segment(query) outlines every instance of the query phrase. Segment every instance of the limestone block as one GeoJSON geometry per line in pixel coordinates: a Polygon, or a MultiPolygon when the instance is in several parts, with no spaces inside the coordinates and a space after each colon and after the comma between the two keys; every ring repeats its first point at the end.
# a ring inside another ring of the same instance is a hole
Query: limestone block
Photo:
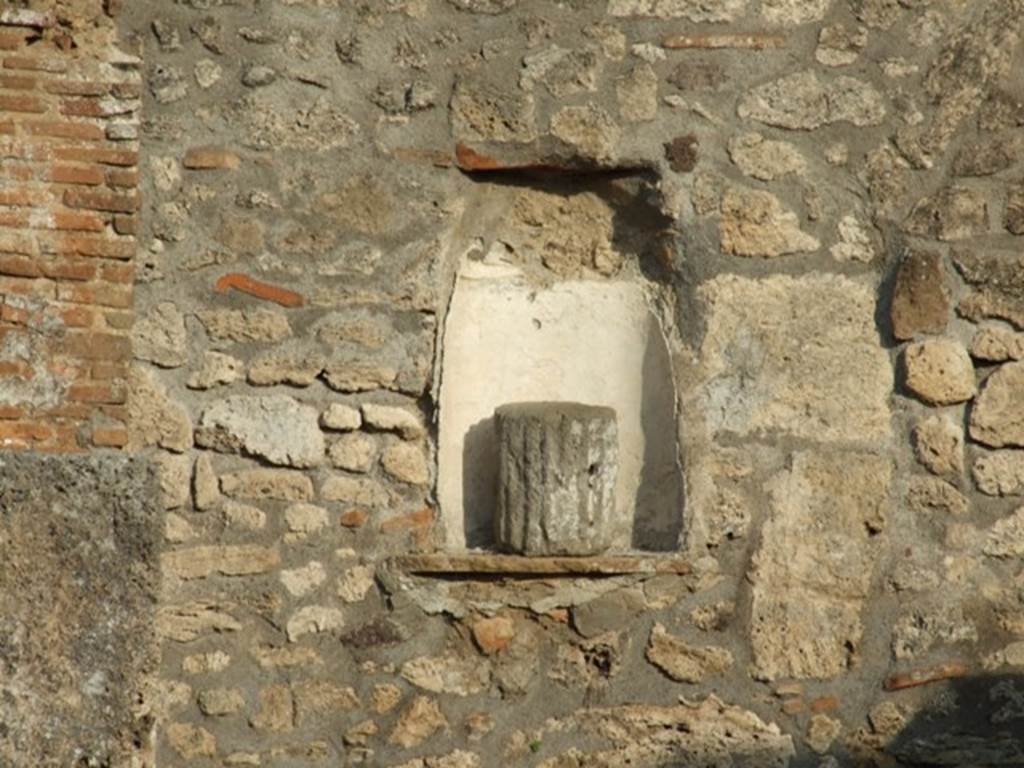
{"type": "Polygon", "coordinates": [[[220,488],[223,493],[234,498],[255,499],[269,499],[289,501],[307,501],[313,499],[313,486],[310,478],[298,471],[289,470],[255,469],[220,476],[220,488]]]}
{"type": "Polygon", "coordinates": [[[694,408],[703,415],[712,434],[733,433],[743,436],[769,431],[820,441],[843,440],[874,442],[888,438],[891,432],[889,402],[893,385],[892,365],[875,328],[875,288],[867,281],[829,275],[812,274],[799,277],[778,276],[757,279],[725,274],[703,284],[697,292],[708,321],[700,352],[699,382],[694,391],[694,408]]]}
{"type": "Polygon", "coordinates": [[[977,392],[973,365],[965,347],[957,341],[946,339],[930,339],[909,345],[903,355],[906,387],[915,395],[925,402],[934,405],[949,405],[969,400],[977,392]]]}
{"type": "Polygon", "coordinates": [[[448,721],[441,712],[436,702],[424,696],[419,696],[413,702],[402,714],[390,735],[388,742],[406,748],[417,746],[427,739],[440,729],[447,727],[448,721]]]}
{"type": "Polygon", "coordinates": [[[1021,261],[1019,252],[1012,250],[998,251],[972,248],[954,251],[953,259],[957,269],[972,289],[961,301],[957,308],[960,314],[973,321],[985,318],[1006,320],[1020,330],[1024,330],[1024,265],[1021,261]]]}
{"type": "Polygon", "coordinates": [[[745,133],[729,141],[728,150],[731,160],[744,174],[763,181],[770,181],[791,174],[802,175],[807,169],[806,160],[793,144],[784,141],[770,140],[757,133],[745,133]]]}
{"type": "Polygon", "coordinates": [[[310,467],[322,462],[325,447],[323,435],[318,426],[318,412],[313,407],[301,404],[288,396],[274,395],[259,397],[235,396],[216,402],[205,409],[196,432],[196,440],[202,446],[225,452],[238,452],[263,458],[275,465],[301,467],[310,467]]]}
{"type": "Polygon", "coordinates": [[[1024,333],[1015,332],[995,324],[986,324],[981,326],[971,342],[970,353],[974,359],[997,363],[1024,359],[1024,333]]]}
{"type": "Polygon", "coordinates": [[[187,338],[184,317],[173,302],[162,302],[142,318],[136,321],[132,331],[132,351],[137,359],[149,361],[166,368],[179,367],[187,362],[187,338]]]}
{"type": "Polygon", "coordinates": [[[834,122],[847,121],[859,127],[879,124],[885,119],[886,109],[882,95],[869,83],[846,76],[822,81],[813,70],[791,74],[752,89],[738,106],[738,115],[744,119],[753,119],[766,124],[788,129],[811,130],[834,122]]]}
{"type": "Polygon", "coordinates": [[[787,677],[831,678],[843,673],[860,642],[862,632],[860,610],[872,584],[872,563],[886,526],[891,464],[886,458],[862,453],[816,451],[794,454],[792,468],[781,472],[768,484],[771,500],[771,514],[763,529],[761,544],[752,561],[753,604],[750,630],[756,677],[769,680],[787,677]]]}
{"type": "Polygon", "coordinates": [[[405,407],[368,403],[361,406],[362,420],[369,428],[385,431],[398,432],[405,440],[417,439],[424,436],[426,432],[422,416],[405,407]]]}
{"type": "Polygon", "coordinates": [[[528,555],[591,554],[601,552],[609,546],[615,506],[614,497],[618,468],[618,437],[615,411],[611,408],[570,403],[522,403],[502,406],[495,411],[499,457],[498,503],[495,533],[497,544],[504,549],[528,555]]]}
{"type": "Polygon", "coordinates": [[[1003,450],[984,453],[976,459],[972,469],[973,476],[979,491],[988,495],[999,496],[1024,494],[1024,450],[1003,450]]]}
{"type": "Polygon", "coordinates": [[[320,423],[326,429],[342,431],[352,431],[358,429],[363,421],[358,409],[338,403],[332,403],[321,415],[320,423]]]}
{"type": "Polygon", "coordinates": [[[733,665],[733,656],[727,649],[710,646],[694,646],[667,632],[663,625],[656,623],[652,630],[646,652],[647,659],[673,680],[695,684],[704,682],[706,678],[721,674],[733,665]]]}
{"type": "Polygon", "coordinates": [[[918,461],[931,472],[937,475],[960,475],[964,468],[964,438],[963,429],[945,416],[929,415],[919,420],[914,428],[914,448],[918,461]]]}
{"type": "Polygon", "coordinates": [[[721,247],[724,252],[742,256],[773,257],[792,253],[813,251],[820,247],[820,241],[801,230],[795,213],[785,208],[775,196],[767,192],[731,186],[722,197],[720,227],[721,247]]]}
{"type": "Polygon", "coordinates": [[[969,430],[971,438],[993,447],[1015,446],[1024,448],[1024,360],[1004,364],[986,379],[971,412],[969,430]]]}

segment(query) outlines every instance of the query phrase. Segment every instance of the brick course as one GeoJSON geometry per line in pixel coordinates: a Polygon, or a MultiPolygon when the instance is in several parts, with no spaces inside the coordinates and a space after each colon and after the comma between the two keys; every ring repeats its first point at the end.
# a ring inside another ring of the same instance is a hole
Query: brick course
{"type": "Polygon", "coordinates": [[[120,448],[128,442],[123,407],[127,386],[136,242],[133,214],[139,208],[136,140],[115,138],[136,135],[140,89],[137,72],[120,52],[108,57],[105,50],[74,51],[57,39],[37,39],[47,18],[36,14],[8,14],[0,19],[0,225],[0,448],[51,451],[83,451],[91,447],[120,448]]]}

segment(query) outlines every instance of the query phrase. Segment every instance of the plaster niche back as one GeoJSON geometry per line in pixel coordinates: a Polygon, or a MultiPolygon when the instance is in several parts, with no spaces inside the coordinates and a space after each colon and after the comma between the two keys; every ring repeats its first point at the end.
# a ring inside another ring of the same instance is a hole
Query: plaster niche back
{"type": "Polygon", "coordinates": [[[654,236],[602,190],[564,191],[517,189],[489,240],[460,263],[443,331],[441,368],[438,493],[448,549],[491,548],[497,495],[497,445],[493,410],[506,403],[529,401],[570,401],[615,408],[619,433],[619,473],[616,487],[612,550],[676,550],[682,528],[682,493],[672,367],[657,298],[666,289],[645,277],[639,260],[654,236]]]}

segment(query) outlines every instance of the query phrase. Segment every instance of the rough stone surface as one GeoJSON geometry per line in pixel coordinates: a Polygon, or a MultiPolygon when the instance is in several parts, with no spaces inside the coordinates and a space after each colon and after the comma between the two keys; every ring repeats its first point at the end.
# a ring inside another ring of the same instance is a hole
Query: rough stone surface
{"type": "Polygon", "coordinates": [[[646,658],[673,680],[688,683],[702,683],[706,678],[719,675],[728,670],[733,664],[732,654],[725,649],[708,646],[694,646],[667,632],[663,625],[656,623],[651,632],[646,652],[646,658]]]}
{"type": "Polygon", "coordinates": [[[973,289],[959,302],[958,311],[963,317],[976,321],[986,318],[1006,320],[1020,330],[1024,330],[1024,268],[1021,264],[1018,252],[990,251],[973,250],[954,251],[954,263],[964,279],[973,289]]]}
{"type": "Polygon", "coordinates": [[[374,465],[377,453],[377,444],[372,438],[366,435],[357,433],[346,435],[331,443],[328,453],[329,460],[334,467],[353,472],[362,473],[368,472],[374,465]]]}
{"type": "Polygon", "coordinates": [[[448,721],[440,710],[436,702],[424,696],[417,696],[408,709],[403,712],[389,737],[389,742],[407,748],[417,746],[448,725],[448,721]]]}
{"type": "Polygon", "coordinates": [[[969,351],[973,358],[985,362],[1003,363],[1008,361],[1024,359],[1024,333],[1016,332],[996,324],[983,324],[972,339],[969,351]]]}
{"type": "Polygon", "coordinates": [[[1016,558],[1024,556],[1024,507],[1018,509],[1011,515],[996,522],[989,531],[985,539],[983,550],[986,555],[998,558],[1016,558]]]}
{"type": "Polygon", "coordinates": [[[921,418],[915,425],[913,434],[915,453],[919,462],[932,473],[942,476],[947,475],[959,476],[964,471],[964,430],[947,417],[938,415],[931,415],[921,418]]]}
{"type": "Polygon", "coordinates": [[[741,118],[750,119],[781,128],[809,130],[833,123],[843,121],[862,127],[882,123],[886,114],[886,107],[880,93],[869,83],[847,76],[822,81],[815,73],[808,71],[789,75],[753,89],[740,103],[738,113],[741,118]]]}
{"type": "Polygon", "coordinates": [[[526,555],[595,554],[609,547],[611,532],[610,518],[614,513],[614,493],[618,470],[618,437],[615,411],[611,408],[569,403],[525,403],[502,406],[495,413],[499,454],[498,499],[495,538],[500,548],[526,555]],[[545,463],[532,463],[529,458],[539,454],[550,457],[545,463]]]}
{"type": "Polygon", "coordinates": [[[903,359],[906,387],[916,396],[927,403],[935,405],[948,405],[965,401],[973,397],[977,390],[972,362],[964,346],[958,342],[948,339],[930,339],[909,345],[904,352],[903,359]]]}
{"type": "Polygon", "coordinates": [[[972,473],[977,488],[983,493],[994,496],[1015,495],[1024,494],[1024,451],[1011,450],[987,452],[978,457],[973,464],[972,473]]]}
{"type": "Polygon", "coordinates": [[[426,430],[420,415],[406,408],[367,403],[361,407],[362,420],[368,427],[378,430],[396,432],[408,440],[419,439],[425,435],[426,430]]]}
{"type": "Polygon", "coordinates": [[[560,755],[540,762],[541,768],[581,768],[585,766],[602,766],[608,768],[624,768],[635,765],[662,765],[673,760],[701,764],[750,762],[768,768],[786,768],[795,754],[792,737],[784,734],[776,724],[767,723],[751,712],[724,702],[713,694],[699,702],[664,707],[641,705],[585,709],[560,724],[562,728],[579,726],[585,733],[610,737],[611,745],[594,751],[572,745],[560,755]]]}
{"type": "MultiPolygon", "coordinates": [[[[1020,48],[1024,35],[1023,0],[591,0],[283,0],[275,4],[213,0],[22,0],[0,14],[0,446],[13,449],[136,453],[159,466],[157,530],[170,550],[155,610],[162,662],[137,707],[139,744],[123,765],[631,768],[646,766],[1019,764],[1019,687],[1011,678],[1024,625],[1020,598],[1016,391],[1007,381],[1023,326],[1020,48]],[[502,403],[559,399],[616,407],[621,445],[613,552],[599,557],[515,557],[492,552],[495,505],[493,411],[502,403]],[[901,357],[905,344],[940,339],[968,345],[982,395],[935,408],[905,395],[901,357]],[[727,650],[735,663],[699,682],[678,682],[646,659],[654,625],[658,649],[693,678],[693,651],[727,650]],[[302,417],[263,418],[240,405],[214,439],[203,416],[266,397],[301,403],[302,417]],[[880,689],[964,672],[969,675],[896,694],[880,689]]],[[[56,700],[55,717],[101,690],[99,679],[56,700]]],[[[58,499],[46,519],[94,509],[58,499]]],[[[24,706],[0,720],[0,753],[24,706]]],[[[60,604],[27,637],[61,626],[60,604]]],[[[7,652],[0,680],[25,667],[7,652]]],[[[100,519],[119,502],[101,489],[100,519]]],[[[13,763],[50,767],[30,752],[13,763]]],[[[65,763],[121,764],[83,755],[65,763]]]]}
{"type": "Polygon", "coordinates": [[[709,3],[702,0],[610,0],[608,7],[608,14],[618,17],[641,16],[651,16],[664,19],[683,18],[693,22],[725,22],[734,20],[746,10],[747,0],[723,0],[719,2],[709,3]]]}
{"type": "Polygon", "coordinates": [[[892,365],[879,347],[873,319],[875,306],[871,288],[863,282],[841,277],[814,274],[798,278],[778,276],[759,280],[734,276],[720,277],[703,285],[699,292],[708,322],[702,345],[702,385],[698,399],[711,431],[751,435],[767,430],[819,440],[875,440],[890,435],[889,394],[892,389],[892,365]],[[756,375],[744,372],[744,360],[756,360],[756,375]]]}
{"type": "Polygon", "coordinates": [[[183,452],[193,445],[193,430],[191,418],[184,407],[170,398],[166,390],[150,372],[140,367],[132,368],[128,401],[129,427],[128,448],[138,449],[154,445],[176,452],[183,452]]]}
{"type": "Polygon", "coordinates": [[[817,250],[820,246],[820,241],[801,230],[796,214],[786,209],[774,195],[766,192],[738,187],[730,187],[722,197],[720,229],[721,247],[724,252],[741,256],[770,257],[817,250]]]}
{"type": "Polygon", "coordinates": [[[4,640],[0,652],[0,721],[5,735],[0,740],[0,763],[7,765],[69,765],[84,759],[98,765],[128,764],[135,754],[134,740],[147,744],[149,728],[135,704],[157,662],[154,609],[158,585],[158,554],[162,525],[155,479],[144,459],[127,457],[77,458],[6,454],[0,457],[0,550],[0,623],[4,640]]]}
{"type": "Polygon", "coordinates": [[[868,454],[808,452],[795,454],[791,469],[781,472],[767,485],[771,495],[771,516],[764,526],[761,545],[752,563],[753,598],[751,638],[756,676],[770,680],[787,677],[832,678],[842,673],[862,639],[861,607],[871,588],[872,572],[863,565],[870,562],[886,527],[892,466],[886,459],[868,454]]]}
{"type": "Polygon", "coordinates": [[[430,469],[422,447],[418,444],[398,443],[391,446],[384,451],[381,458],[381,464],[385,472],[391,477],[400,482],[420,486],[427,485],[430,480],[430,469]]]}
{"type": "Polygon", "coordinates": [[[217,402],[205,409],[196,431],[196,440],[201,446],[224,452],[239,452],[263,458],[275,465],[299,467],[309,467],[321,462],[324,455],[325,443],[318,425],[317,409],[299,403],[290,397],[275,395],[260,397],[234,396],[217,402]]]}
{"type": "Polygon", "coordinates": [[[165,368],[172,368],[184,365],[188,360],[187,345],[187,335],[183,315],[173,302],[164,302],[157,305],[150,314],[135,323],[132,333],[132,347],[134,356],[138,359],[148,361],[165,368]]]}
{"type": "Polygon", "coordinates": [[[759,133],[745,133],[730,141],[728,148],[730,158],[744,174],[763,181],[771,181],[790,174],[801,175],[807,170],[807,163],[803,156],[795,146],[789,142],[767,139],[759,133]]]}
{"type": "Polygon", "coordinates": [[[971,411],[969,427],[970,436],[981,443],[994,447],[1016,446],[1024,448],[1024,410],[1019,406],[1024,400],[1024,361],[1004,364],[986,379],[971,411]]]}
{"type": "Polygon", "coordinates": [[[897,271],[890,313],[894,335],[901,340],[909,339],[920,333],[941,333],[948,323],[951,304],[941,255],[933,251],[910,250],[904,254],[897,271]]]}

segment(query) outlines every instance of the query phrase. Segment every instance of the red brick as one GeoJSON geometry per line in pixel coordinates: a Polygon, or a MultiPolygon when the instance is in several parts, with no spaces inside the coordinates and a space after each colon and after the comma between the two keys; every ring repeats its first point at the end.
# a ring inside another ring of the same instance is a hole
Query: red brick
{"type": "Polygon", "coordinates": [[[107,212],[128,213],[134,212],[138,207],[138,197],[134,195],[126,195],[78,189],[70,189],[65,191],[63,198],[66,206],[73,208],[83,208],[107,212]]]}
{"type": "Polygon", "coordinates": [[[0,179],[4,179],[22,182],[32,181],[37,180],[38,170],[34,165],[21,163],[7,163],[0,167],[0,179]]]}
{"type": "Polygon", "coordinates": [[[24,128],[33,135],[69,139],[74,139],[88,141],[102,141],[105,136],[103,129],[98,126],[84,123],[62,122],[54,122],[50,121],[42,122],[29,121],[22,124],[24,128]]]}
{"type": "Polygon", "coordinates": [[[8,95],[0,94],[0,112],[42,113],[46,111],[46,107],[40,99],[34,96],[22,95],[8,95]]]}
{"type": "Polygon", "coordinates": [[[4,211],[0,210],[0,227],[23,228],[27,228],[29,224],[29,218],[27,213],[14,211],[4,211]]]}
{"type": "Polygon", "coordinates": [[[94,427],[91,434],[91,441],[93,446],[99,447],[122,448],[127,445],[129,439],[128,430],[124,427],[94,427]]]}
{"type": "Polygon", "coordinates": [[[31,367],[28,363],[21,361],[12,361],[0,360],[0,379],[11,377],[31,378],[33,372],[31,367]]]}
{"type": "Polygon", "coordinates": [[[85,328],[92,327],[95,323],[97,316],[96,311],[86,307],[76,306],[72,306],[59,310],[60,317],[65,326],[73,328],[85,328]]]}
{"type": "MultiPolygon", "coordinates": [[[[10,324],[21,325],[27,325],[29,318],[29,312],[21,308],[11,306],[7,304],[0,304],[0,321],[10,324]]],[[[4,335],[0,330],[0,339],[4,335]]]]}
{"type": "Polygon", "coordinates": [[[25,411],[23,407],[5,404],[0,404],[0,419],[9,420],[22,419],[25,415],[25,411]]]}
{"type": "Polygon", "coordinates": [[[132,188],[137,187],[139,182],[139,175],[137,171],[112,168],[107,171],[106,176],[107,185],[113,187],[132,188]]]}
{"type": "Polygon", "coordinates": [[[15,189],[0,189],[0,206],[23,207],[29,207],[42,206],[51,202],[49,195],[43,192],[24,189],[13,188],[15,189]]]}
{"type": "Polygon", "coordinates": [[[105,219],[91,213],[65,212],[59,211],[52,214],[52,226],[44,226],[38,228],[79,231],[92,231],[96,232],[105,230],[105,219]]]}
{"type": "Polygon", "coordinates": [[[35,77],[5,73],[0,73],[0,89],[11,90],[33,90],[36,88],[38,81],[35,77]]]}
{"type": "Polygon", "coordinates": [[[90,371],[92,379],[101,381],[116,380],[123,380],[127,379],[128,373],[128,366],[122,363],[100,362],[93,364],[90,371]]]}
{"type": "Polygon", "coordinates": [[[101,267],[99,273],[99,279],[106,282],[118,284],[130,284],[134,282],[135,268],[133,263],[119,263],[117,264],[108,264],[101,267]]]}
{"type": "Polygon", "coordinates": [[[100,96],[109,93],[111,88],[109,84],[91,81],[63,80],[51,80],[45,84],[44,88],[48,93],[60,95],[77,96],[100,96]]]}
{"type": "Polygon", "coordinates": [[[12,421],[0,422],[0,448],[28,447],[35,443],[40,443],[51,439],[55,436],[53,428],[47,425],[34,422],[12,421]]]}
{"type": "Polygon", "coordinates": [[[26,44],[27,30],[16,29],[0,29],[0,51],[14,51],[26,44]]]}
{"type": "Polygon", "coordinates": [[[104,313],[104,320],[107,327],[113,330],[121,330],[126,331],[132,328],[134,321],[134,316],[132,312],[123,312],[109,311],[104,313]]]}
{"type": "Polygon", "coordinates": [[[57,288],[57,298],[61,301],[123,309],[132,307],[133,294],[130,287],[101,284],[91,284],[87,285],[75,284],[59,284],[57,288]]]}
{"type": "Polygon", "coordinates": [[[0,232],[0,252],[5,253],[13,253],[25,255],[33,255],[36,251],[34,238],[28,236],[24,234],[15,232],[0,232]]]}
{"type": "Polygon", "coordinates": [[[41,274],[39,266],[36,259],[23,256],[18,256],[0,255],[0,274],[18,277],[37,277],[41,274]]]}
{"type": "Polygon", "coordinates": [[[97,98],[79,98],[75,99],[66,99],[61,102],[60,109],[61,114],[69,116],[101,118],[109,115],[108,110],[103,106],[103,102],[97,98]]]}
{"type": "Polygon", "coordinates": [[[70,331],[55,344],[55,353],[64,354],[84,360],[126,360],[130,354],[130,342],[128,336],[103,333],[70,331]]]}
{"type": "Polygon", "coordinates": [[[54,299],[56,295],[56,284],[47,279],[35,278],[0,277],[0,294],[12,294],[39,299],[54,299]]]}
{"type": "Polygon", "coordinates": [[[42,273],[47,277],[59,280],[86,281],[93,279],[96,275],[96,267],[94,262],[68,259],[60,259],[49,261],[44,261],[40,266],[42,273]]]}
{"type": "Polygon", "coordinates": [[[301,307],[304,303],[304,299],[301,294],[253,279],[241,273],[230,273],[220,278],[215,285],[215,290],[219,293],[223,293],[231,289],[237,290],[259,298],[273,302],[286,307],[301,307]]]}
{"type": "Polygon", "coordinates": [[[119,235],[130,236],[135,236],[138,232],[138,217],[125,215],[115,215],[113,219],[113,228],[119,235]]]}
{"type": "Polygon", "coordinates": [[[68,388],[66,395],[67,399],[72,402],[116,404],[124,403],[126,398],[124,386],[116,384],[75,384],[68,388]]]}
{"type": "Polygon", "coordinates": [[[57,183],[95,186],[104,183],[104,173],[100,168],[92,166],[82,167],[67,165],[54,165],[47,173],[47,180],[57,183]]]}
{"type": "Polygon", "coordinates": [[[30,70],[54,73],[64,73],[67,69],[67,63],[55,56],[40,57],[8,56],[3,59],[3,66],[8,69],[30,70]]]}
{"type": "Polygon", "coordinates": [[[6,141],[0,144],[0,157],[36,161],[46,161],[51,160],[54,154],[51,148],[45,144],[29,141],[6,141]]]}
{"type": "Polygon", "coordinates": [[[240,157],[235,153],[224,148],[209,146],[192,148],[187,151],[183,159],[183,165],[186,169],[195,170],[236,170],[240,164],[240,157]]]}
{"type": "Polygon", "coordinates": [[[129,167],[138,165],[138,152],[123,150],[112,150],[93,148],[62,147],[55,150],[54,155],[57,159],[75,162],[96,163],[116,166],[129,167]]]}
{"type": "Polygon", "coordinates": [[[65,236],[57,242],[55,252],[63,254],[71,253],[91,257],[124,260],[131,259],[136,253],[136,244],[134,240],[114,239],[100,237],[80,236],[65,236]]]}

